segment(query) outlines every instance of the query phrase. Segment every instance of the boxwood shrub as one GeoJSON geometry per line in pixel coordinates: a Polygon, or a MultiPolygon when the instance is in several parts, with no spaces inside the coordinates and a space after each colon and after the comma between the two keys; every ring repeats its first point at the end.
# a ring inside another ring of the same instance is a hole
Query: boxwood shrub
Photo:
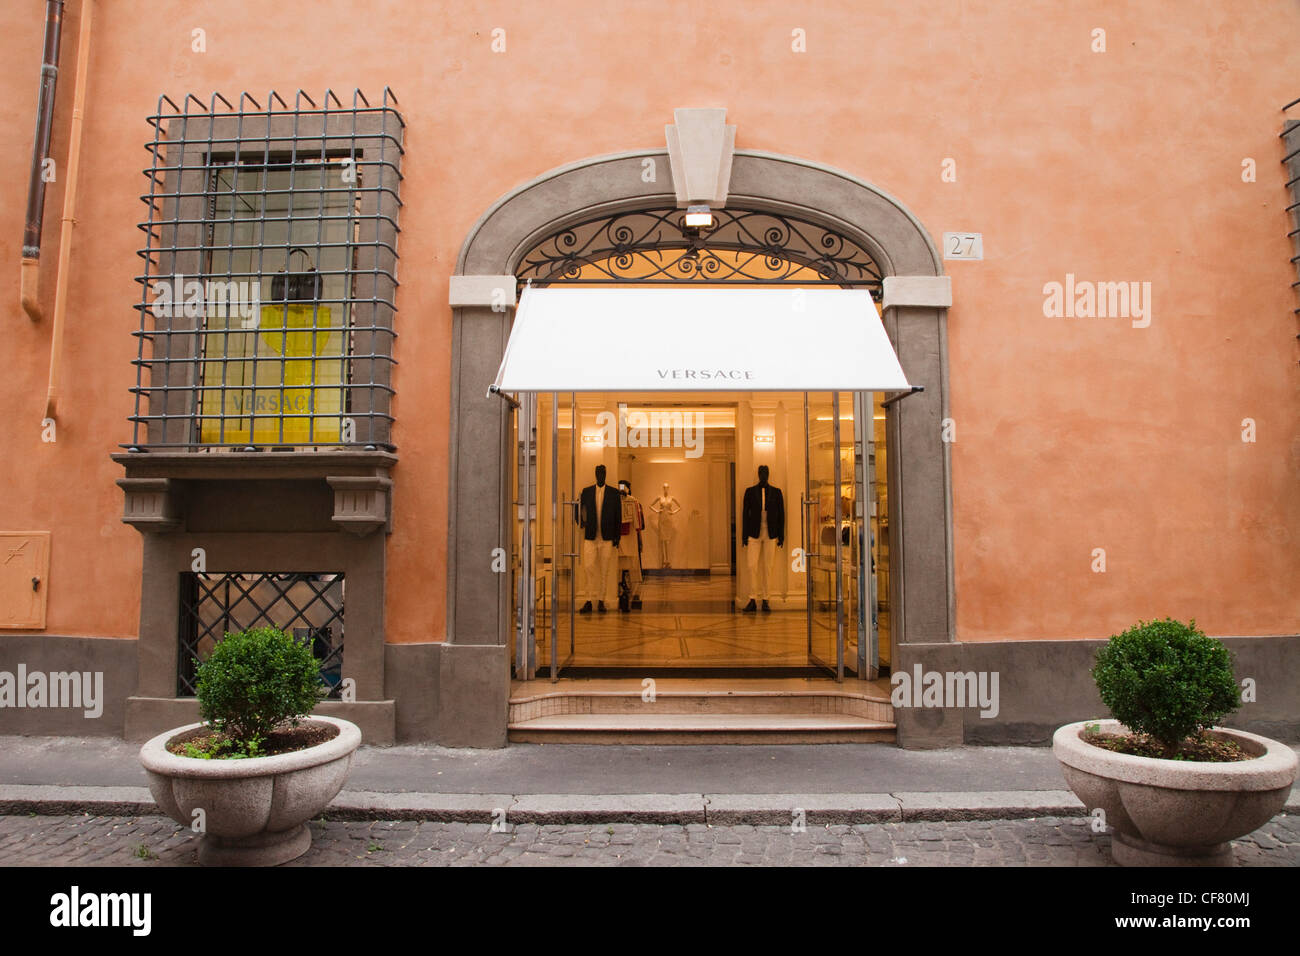
{"type": "Polygon", "coordinates": [[[1099,650],[1092,674],[1102,700],[1114,718],[1136,733],[1146,734],[1159,741],[1169,756],[1175,754],[1185,739],[1213,725],[1240,706],[1240,692],[1233,674],[1231,656],[1223,643],[1205,635],[1191,620],[1187,625],[1169,618],[1160,621],[1142,622],[1113,637],[1099,650]]]}
{"type": "Polygon", "coordinates": [[[278,726],[285,723],[293,726],[309,714],[325,693],[318,664],[309,645],[276,628],[263,627],[228,633],[216,646],[206,661],[198,662],[196,689],[200,715],[213,729],[226,735],[245,752],[255,752],[260,743],[278,726]]]}

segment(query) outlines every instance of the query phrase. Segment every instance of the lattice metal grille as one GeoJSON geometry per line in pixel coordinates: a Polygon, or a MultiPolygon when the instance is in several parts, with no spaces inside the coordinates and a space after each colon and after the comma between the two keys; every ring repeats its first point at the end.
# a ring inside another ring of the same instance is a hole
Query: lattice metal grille
{"type": "Polygon", "coordinates": [[[293,635],[300,640],[310,641],[331,699],[340,699],[344,648],[344,575],[340,573],[202,573],[182,572],[181,586],[177,696],[195,697],[195,658],[204,661],[224,635],[255,627],[273,626],[293,635]]]}
{"type": "Polygon", "coordinates": [[[574,281],[589,283],[670,282],[833,283],[846,287],[867,287],[878,300],[882,273],[869,252],[849,238],[825,226],[767,212],[733,208],[714,210],[715,227],[701,236],[684,226],[684,209],[656,208],[608,215],[573,225],[545,239],[524,257],[517,271],[518,278],[537,282],[574,281]]]}
{"type": "Polygon", "coordinates": [[[390,436],[400,170],[404,123],[388,88],[374,108],[358,90],[347,107],[329,90],[319,106],[300,90],[291,105],[272,91],[264,109],[246,92],[235,107],[218,93],[205,105],[191,93],[179,107],[165,95],[149,122],[153,128],[143,231],[139,343],[131,448],[242,449],[356,446],[391,449],[390,436]]]}

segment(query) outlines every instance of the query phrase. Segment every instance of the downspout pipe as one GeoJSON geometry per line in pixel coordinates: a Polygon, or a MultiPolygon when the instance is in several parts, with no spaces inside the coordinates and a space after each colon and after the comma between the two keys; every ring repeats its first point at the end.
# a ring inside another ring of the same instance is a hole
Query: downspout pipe
{"type": "Polygon", "coordinates": [[[39,321],[41,317],[39,302],[39,261],[46,187],[45,162],[49,158],[56,93],[64,0],[47,0],[44,38],[36,123],[21,255],[21,304],[31,321],[39,321]]]}
{"type": "Polygon", "coordinates": [[[88,76],[88,67],[95,0],[82,0],[78,41],[76,75],[70,133],[57,271],[49,372],[45,417],[56,420],[61,374],[62,347],[66,317],[71,248],[75,219],[84,107],[88,76]]]}

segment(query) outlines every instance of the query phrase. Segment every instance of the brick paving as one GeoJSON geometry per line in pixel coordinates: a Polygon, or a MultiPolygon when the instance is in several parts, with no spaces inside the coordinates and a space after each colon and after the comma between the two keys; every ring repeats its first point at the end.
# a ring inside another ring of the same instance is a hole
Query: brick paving
{"type": "MultiPolygon", "coordinates": [[[[701,865],[960,866],[1110,866],[1110,836],[1092,833],[1089,818],[1043,818],[1023,820],[826,825],[809,824],[804,832],[793,832],[789,826],[616,824],[516,825],[507,832],[494,832],[489,824],[405,821],[373,822],[314,821],[312,849],[289,866],[616,865],[688,866],[701,865]]],[[[0,816],[0,865],[133,866],[196,865],[197,836],[164,817],[37,816],[0,816]]],[[[1300,815],[1285,814],[1235,844],[1238,865],[1300,867],[1300,815]]]]}

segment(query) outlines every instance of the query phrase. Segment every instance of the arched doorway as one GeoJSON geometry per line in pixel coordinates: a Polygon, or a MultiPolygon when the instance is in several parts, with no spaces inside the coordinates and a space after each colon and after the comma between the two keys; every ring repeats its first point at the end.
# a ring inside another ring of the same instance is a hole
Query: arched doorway
{"type": "MultiPolygon", "coordinates": [[[[740,389],[702,392],[687,386],[638,393],[624,376],[612,390],[523,394],[513,430],[518,462],[512,499],[520,503],[511,553],[516,605],[512,657],[514,678],[528,682],[538,674],[599,677],[814,677],[852,678],[863,693],[885,694],[887,683],[863,684],[888,673],[891,643],[888,585],[890,559],[885,429],[887,393],[740,389]],[[594,467],[605,468],[625,507],[622,535],[603,581],[593,548],[566,514],[594,467]],[[769,487],[781,503],[775,535],[747,541],[741,503],[746,494],[765,494],[769,487]],[[755,485],[760,467],[769,485],[755,485]]],[[[691,227],[684,208],[654,206],[588,218],[544,238],[521,258],[515,279],[528,286],[618,290],[608,300],[614,310],[631,308],[628,290],[655,289],[668,314],[687,304],[671,290],[764,290],[785,300],[789,290],[858,289],[879,300],[883,276],[868,252],[845,235],[815,222],[734,204],[710,212],[708,228],[691,227]]],[[[672,321],[662,312],[630,321],[625,310],[613,335],[637,341],[642,352],[672,321]]],[[[797,322],[784,322],[768,343],[789,364],[789,348],[810,332],[797,322]]],[[[673,350],[700,358],[697,329],[687,328],[673,350]]],[[[700,318],[711,325],[726,319],[717,306],[700,318]]],[[[733,299],[741,310],[757,304],[751,295],[733,299]]],[[[844,345],[829,335],[820,344],[828,352],[844,345]]],[[[736,332],[753,335],[752,315],[736,332]]]]}
{"type": "Polygon", "coordinates": [[[605,281],[708,281],[729,270],[736,281],[782,281],[790,276],[863,285],[883,292],[885,326],[910,380],[925,387],[924,393],[892,406],[886,424],[894,542],[889,594],[896,643],[949,641],[952,637],[951,532],[947,449],[941,438],[941,421],[947,415],[946,305],[929,281],[941,276],[941,260],[928,235],[901,205],[864,182],[813,163],[760,153],[736,151],[724,221],[734,235],[752,238],[728,244],[720,232],[716,252],[700,257],[689,240],[670,236],[675,204],[664,151],[645,151],[589,160],[553,171],[501,198],[474,227],[462,250],[452,291],[455,320],[453,346],[448,628],[440,676],[441,714],[456,714],[449,742],[486,743],[503,739],[512,596],[509,575],[493,571],[491,555],[510,542],[514,511],[509,496],[514,460],[508,406],[484,395],[498,366],[509,334],[516,276],[548,282],[581,270],[606,271],[605,281]],[[646,169],[660,169],[658,181],[646,169]]]}

